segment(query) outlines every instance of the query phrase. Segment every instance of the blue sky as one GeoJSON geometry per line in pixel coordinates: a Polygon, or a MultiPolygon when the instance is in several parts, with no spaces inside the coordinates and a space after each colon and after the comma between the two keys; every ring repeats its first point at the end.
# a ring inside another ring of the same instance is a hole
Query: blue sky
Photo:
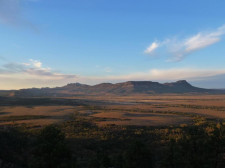
{"type": "Polygon", "coordinates": [[[120,82],[130,80],[147,80],[163,82],[167,82],[185,79],[197,86],[211,88],[225,88],[225,9],[224,11],[225,1],[221,0],[170,0],[92,0],[0,0],[0,89],[15,89],[31,87],[51,87],[64,85],[68,83],[77,82],[92,84],[103,82],[120,82]]]}

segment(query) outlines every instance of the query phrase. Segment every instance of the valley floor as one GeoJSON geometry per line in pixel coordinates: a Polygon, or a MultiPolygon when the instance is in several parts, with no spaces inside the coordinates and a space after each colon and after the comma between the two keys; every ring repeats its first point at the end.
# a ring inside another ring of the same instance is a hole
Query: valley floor
{"type": "MultiPolygon", "coordinates": [[[[70,119],[71,116],[82,114],[82,115],[92,119],[97,125],[102,126],[110,124],[121,125],[153,126],[169,126],[185,124],[192,124],[194,119],[202,117],[206,119],[223,120],[225,119],[225,95],[172,95],[150,96],[144,96],[136,95],[138,96],[116,97],[118,96],[92,97],[83,97],[56,99],[57,101],[50,99],[46,103],[42,103],[43,100],[32,98],[26,105],[26,100],[20,104],[20,99],[16,104],[17,99],[12,102],[10,101],[0,106],[0,125],[10,125],[14,124],[17,125],[25,124],[36,127],[65,121],[70,119]]],[[[45,102],[47,98],[43,98],[45,102]]]]}

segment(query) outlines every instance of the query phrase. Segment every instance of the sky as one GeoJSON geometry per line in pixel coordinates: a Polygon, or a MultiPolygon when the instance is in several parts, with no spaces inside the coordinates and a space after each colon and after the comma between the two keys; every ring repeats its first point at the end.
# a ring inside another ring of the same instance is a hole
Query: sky
{"type": "Polygon", "coordinates": [[[225,0],[219,0],[107,0],[0,0],[0,89],[16,89],[36,87],[55,87],[77,82],[93,85],[104,82],[114,83],[135,80],[144,80],[162,82],[171,82],[179,80],[186,80],[195,86],[207,88],[225,88],[225,0]]]}

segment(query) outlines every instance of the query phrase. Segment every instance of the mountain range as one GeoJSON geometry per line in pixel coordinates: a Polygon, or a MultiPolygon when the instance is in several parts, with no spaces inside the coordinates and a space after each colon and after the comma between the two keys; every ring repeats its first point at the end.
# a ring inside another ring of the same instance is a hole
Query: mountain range
{"type": "Polygon", "coordinates": [[[185,94],[190,93],[195,94],[225,94],[225,90],[213,89],[206,89],[195,87],[190,84],[185,80],[180,80],[180,81],[168,83],[161,83],[149,81],[131,81],[113,84],[111,83],[103,83],[91,86],[91,85],[82,84],[78,83],[71,83],[66,85],[62,87],[48,88],[43,88],[37,89],[39,88],[24,89],[18,90],[13,92],[15,97],[69,97],[83,95],[107,95],[111,94],[116,95],[122,95],[145,94],[185,94]]]}

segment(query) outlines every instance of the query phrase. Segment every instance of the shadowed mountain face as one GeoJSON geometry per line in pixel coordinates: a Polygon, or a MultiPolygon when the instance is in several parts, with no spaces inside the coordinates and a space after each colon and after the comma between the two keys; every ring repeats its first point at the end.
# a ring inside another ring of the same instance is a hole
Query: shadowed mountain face
{"type": "Polygon", "coordinates": [[[52,96],[57,97],[64,96],[89,95],[98,95],[111,94],[120,95],[143,94],[153,94],[176,93],[181,93],[179,94],[185,93],[218,94],[225,94],[225,90],[208,89],[204,89],[192,86],[187,81],[183,80],[175,82],[169,83],[160,84],[162,83],[147,81],[131,81],[120,83],[113,84],[109,83],[103,83],[96,85],[92,86],[78,83],[74,83],[66,85],[67,86],[52,88],[47,88],[35,89],[37,88],[29,89],[25,89],[19,90],[15,92],[15,96],[30,97],[35,97],[52,96]]]}

